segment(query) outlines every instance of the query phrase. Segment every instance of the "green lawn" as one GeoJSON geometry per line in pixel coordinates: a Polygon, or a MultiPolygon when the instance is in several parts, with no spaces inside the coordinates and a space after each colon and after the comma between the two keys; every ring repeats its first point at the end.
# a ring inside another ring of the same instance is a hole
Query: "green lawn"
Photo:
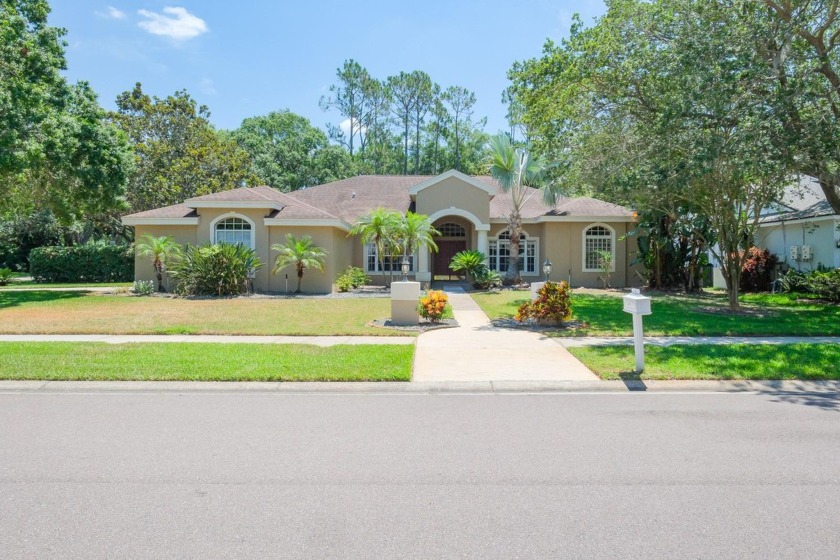
{"type": "MultiPolygon", "coordinates": [[[[761,345],[736,344],[732,345],[677,345],[665,347],[646,347],[645,369],[640,379],[673,380],[724,379],[745,380],[782,379],[840,380],[840,345],[814,344],[761,345]]],[[[603,379],[636,378],[634,371],[634,351],[632,346],[569,347],[569,351],[603,379]]]]}
{"type": "Polygon", "coordinates": [[[134,343],[128,344],[86,343],[25,342],[21,343],[0,343],[0,379],[37,380],[150,380],[213,381],[410,381],[414,345],[347,345],[328,347],[305,345],[183,343],[134,343]]]}
{"type": "MultiPolygon", "coordinates": [[[[651,336],[791,335],[805,336],[822,335],[840,335],[840,306],[795,301],[803,296],[792,294],[745,294],[742,298],[743,308],[761,315],[732,315],[728,313],[725,295],[718,293],[708,293],[700,296],[684,296],[652,294],[652,315],[644,317],[645,334],[651,336]]],[[[572,294],[574,319],[587,323],[583,328],[547,332],[548,336],[632,336],[632,320],[630,315],[624,312],[621,297],[606,295],[572,294]]],[[[506,290],[495,293],[476,293],[472,296],[490,318],[512,318],[518,306],[529,298],[529,292],[506,290]]]]}
{"type": "Polygon", "coordinates": [[[93,287],[97,288],[104,287],[112,288],[127,287],[134,285],[130,282],[92,283],[42,283],[30,281],[13,281],[4,286],[0,286],[0,291],[5,290],[27,289],[38,288],[88,288],[93,287]]]}
{"type": "Polygon", "coordinates": [[[90,292],[28,291],[0,291],[0,334],[201,334],[254,335],[350,335],[405,336],[412,333],[366,326],[369,321],[390,316],[390,300],[386,298],[303,298],[299,299],[265,298],[191,299],[113,295],[90,292]]]}

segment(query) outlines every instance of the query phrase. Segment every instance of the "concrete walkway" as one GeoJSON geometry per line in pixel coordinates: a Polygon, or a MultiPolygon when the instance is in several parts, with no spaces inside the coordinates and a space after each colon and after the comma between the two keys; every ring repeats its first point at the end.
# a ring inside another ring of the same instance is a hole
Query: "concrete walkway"
{"type": "Polygon", "coordinates": [[[58,334],[48,335],[0,335],[0,342],[102,342],[112,344],[140,343],[211,343],[268,344],[307,344],[325,347],[339,345],[399,345],[414,344],[418,338],[414,337],[398,336],[394,337],[378,336],[268,336],[226,335],[75,335],[58,334]]]}
{"type": "MultiPolygon", "coordinates": [[[[840,344],[840,337],[821,336],[807,337],[779,336],[740,336],[720,337],[700,336],[694,337],[680,336],[660,337],[645,337],[645,344],[655,346],[688,345],[710,344],[715,345],[738,344],[766,344],[770,345],[807,343],[818,344],[840,344]]],[[[581,337],[579,338],[555,338],[553,339],[565,348],[588,346],[612,346],[633,345],[633,337],[581,337]]]]}
{"type": "Polygon", "coordinates": [[[460,288],[447,288],[447,294],[459,327],[428,332],[420,335],[417,342],[412,380],[420,382],[443,381],[465,382],[470,381],[582,381],[599,379],[564,348],[552,340],[534,332],[494,327],[487,316],[467,293],[460,288]]]}

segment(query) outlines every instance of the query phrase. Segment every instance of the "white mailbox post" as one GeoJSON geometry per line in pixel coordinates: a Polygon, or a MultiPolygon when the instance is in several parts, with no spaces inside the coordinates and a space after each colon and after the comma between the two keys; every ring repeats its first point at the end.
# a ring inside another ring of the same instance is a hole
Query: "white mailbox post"
{"type": "Polygon", "coordinates": [[[651,314],[651,298],[646,296],[641,295],[639,289],[632,289],[630,294],[624,296],[624,311],[632,314],[633,322],[636,372],[641,373],[644,369],[644,354],[643,331],[643,325],[642,316],[651,314]]]}

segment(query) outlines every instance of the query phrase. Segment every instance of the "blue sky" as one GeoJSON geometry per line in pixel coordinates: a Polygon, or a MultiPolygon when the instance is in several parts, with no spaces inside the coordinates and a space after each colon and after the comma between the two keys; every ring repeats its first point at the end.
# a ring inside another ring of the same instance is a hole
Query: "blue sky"
{"type": "Polygon", "coordinates": [[[310,119],[317,126],[340,121],[338,115],[322,112],[317,102],[335,80],[335,71],[347,58],[354,58],[380,79],[401,71],[424,70],[441,86],[461,85],[477,93],[476,117],[487,116],[489,133],[505,128],[505,110],[499,98],[507,84],[506,73],[514,61],[538,56],[546,38],[558,39],[567,35],[573,13],[580,13],[586,23],[605,11],[603,0],[529,0],[470,2],[431,0],[421,2],[397,2],[313,0],[305,1],[190,1],[52,0],[51,24],[67,28],[69,79],[90,81],[105,108],[113,108],[115,96],[139,81],[148,93],[163,97],[183,87],[212,111],[211,119],[219,128],[236,128],[244,118],[286,108],[310,119]]]}

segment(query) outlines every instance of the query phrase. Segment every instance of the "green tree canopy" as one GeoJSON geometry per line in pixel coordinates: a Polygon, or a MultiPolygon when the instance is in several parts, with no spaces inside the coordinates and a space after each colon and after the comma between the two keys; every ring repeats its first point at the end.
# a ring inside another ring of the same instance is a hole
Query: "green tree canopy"
{"type": "Polygon", "coordinates": [[[286,110],[245,119],[240,127],[232,133],[232,137],[250,156],[252,163],[252,171],[261,182],[284,191],[290,191],[355,175],[355,169],[349,153],[337,146],[330,146],[325,132],[311,125],[308,119],[286,110]]]}
{"type": "Polygon", "coordinates": [[[0,209],[6,209],[16,200],[39,200],[42,208],[50,209],[65,222],[90,214],[98,214],[118,206],[132,165],[125,137],[108,123],[94,93],[87,83],[69,85],[60,72],[66,68],[63,37],[66,31],[48,25],[49,4],[44,0],[4,0],[0,5],[0,209]]]}
{"type": "Polygon", "coordinates": [[[231,139],[216,130],[209,122],[210,112],[206,106],[199,106],[184,89],[165,98],[151,97],[143,92],[141,84],[137,83],[134,88],[119,95],[117,99],[117,111],[111,115],[115,123],[127,134],[134,149],[136,169],[130,180],[126,195],[131,211],[139,211],[179,203],[188,198],[234,188],[256,182],[250,167],[249,155],[231,139]]]}

